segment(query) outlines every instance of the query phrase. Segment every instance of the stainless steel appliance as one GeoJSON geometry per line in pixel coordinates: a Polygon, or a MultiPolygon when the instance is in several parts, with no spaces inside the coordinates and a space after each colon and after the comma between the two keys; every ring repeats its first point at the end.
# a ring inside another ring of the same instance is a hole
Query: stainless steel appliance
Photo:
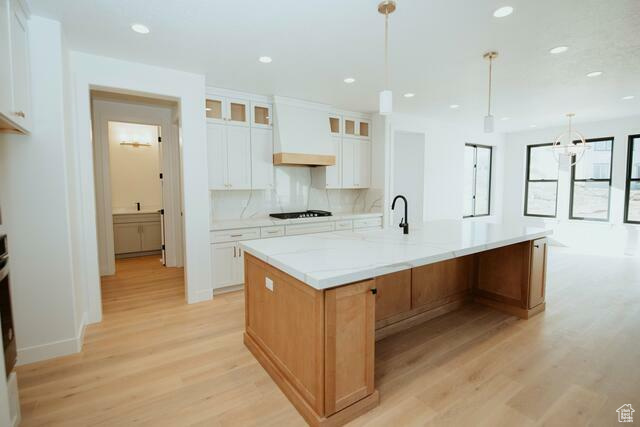
{"type": "Polygon", "coordinates": [[[0,235],[0,320],[2,328],[2,339],[5,363],[6,375],[9,376],[15,366],[17,354],[11,303],[9,277],[9,259],[6,235],[0,235]]]}
{"type": "Polygon", "coordinates": [[[274,218],[283,219],[308,218],[316,217],[320,217],[331,216],[331,212],[324,211],[320,210],[309,210],[302,212],[280,213],[273,213],[269,215],[274,218]]]}

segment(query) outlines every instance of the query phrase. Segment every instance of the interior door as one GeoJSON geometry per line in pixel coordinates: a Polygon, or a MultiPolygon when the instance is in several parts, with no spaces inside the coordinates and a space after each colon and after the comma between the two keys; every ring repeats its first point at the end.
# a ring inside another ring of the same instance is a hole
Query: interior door
{"type": "Polygon", "coordinates": [[[208,163],[209,189],[214,190],[228,189],[228,181],[227,172],[228,168],[227,161],[227,126],[221,124],[207,123],[207,147],[208,163]]]}
{"type": "Polygon", "coordinates": [[[234,126],[227,126],[227,172],[228,180],[227,182],[230,189],[251,189],[251,142],[250,137],[251,131],[248,127],[234,126]]]}

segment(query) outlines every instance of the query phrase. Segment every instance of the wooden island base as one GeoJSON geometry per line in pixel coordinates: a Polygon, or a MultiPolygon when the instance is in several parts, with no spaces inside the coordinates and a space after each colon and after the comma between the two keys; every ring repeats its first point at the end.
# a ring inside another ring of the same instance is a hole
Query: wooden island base
{"type": "Polygon", "coordinates": [[[245,257],[245,307],[246,325],[244,343],[308,423],[314,426],[342,425],[377,406],[379,399],[378,391],[374,388],[375,341],[457,309],[467,303],[474,301],[525,319],[545,310],[546,238],[541,238],[401,271],[329,289],[316,289],[247,253],[245,257]]]}

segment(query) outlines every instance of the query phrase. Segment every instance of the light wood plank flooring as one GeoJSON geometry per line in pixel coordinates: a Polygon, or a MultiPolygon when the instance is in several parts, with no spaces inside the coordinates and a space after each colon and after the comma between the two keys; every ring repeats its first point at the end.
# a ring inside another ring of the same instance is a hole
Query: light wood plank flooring
{"type": "MultiPolygon", "coordinates": [[[[617,425],[616,408],[630,402],[640,415],[640,263],[639,259],[577,255],[562,249],[552,248],[549,263],[547,312],[526,322],[474,304],[376,344],[376,384],[381,394],[380,406],[351,423],[356,426],[442,425],[446,426],[617,425]]],[[[244,300],[241,291],[217,297],[212,301],[189,306],[184,303],[182,270],[161,268],[156,257],[118,261],[118,275],[103,281],[104,321],[87,329],[83,353],[18,368],[18,374],[24,426],[125,426],[132,425],[165,426],[293,426],[304,425],[304,421],[242,344],[244,300]]]]}

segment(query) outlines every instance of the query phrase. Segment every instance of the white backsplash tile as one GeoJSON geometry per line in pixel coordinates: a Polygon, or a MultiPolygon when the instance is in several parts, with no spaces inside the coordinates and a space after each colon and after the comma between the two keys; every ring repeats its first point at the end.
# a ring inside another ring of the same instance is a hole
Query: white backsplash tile
{"type": "Polygon", "coordinates": [[[332,190],[318,189],[311,186],[311,167],[277,166],[275,170],[275,190],[250,190],[210,191],[211,203],[211,220],[218,220],[264,217],[270,213],[281,212],[303,211],[309,209],[317,209],[330,211],[335,213],[372,212],[380,211],[380,207],[371,201],[375,190],[360,189],[356,190],[332,190]]]}

